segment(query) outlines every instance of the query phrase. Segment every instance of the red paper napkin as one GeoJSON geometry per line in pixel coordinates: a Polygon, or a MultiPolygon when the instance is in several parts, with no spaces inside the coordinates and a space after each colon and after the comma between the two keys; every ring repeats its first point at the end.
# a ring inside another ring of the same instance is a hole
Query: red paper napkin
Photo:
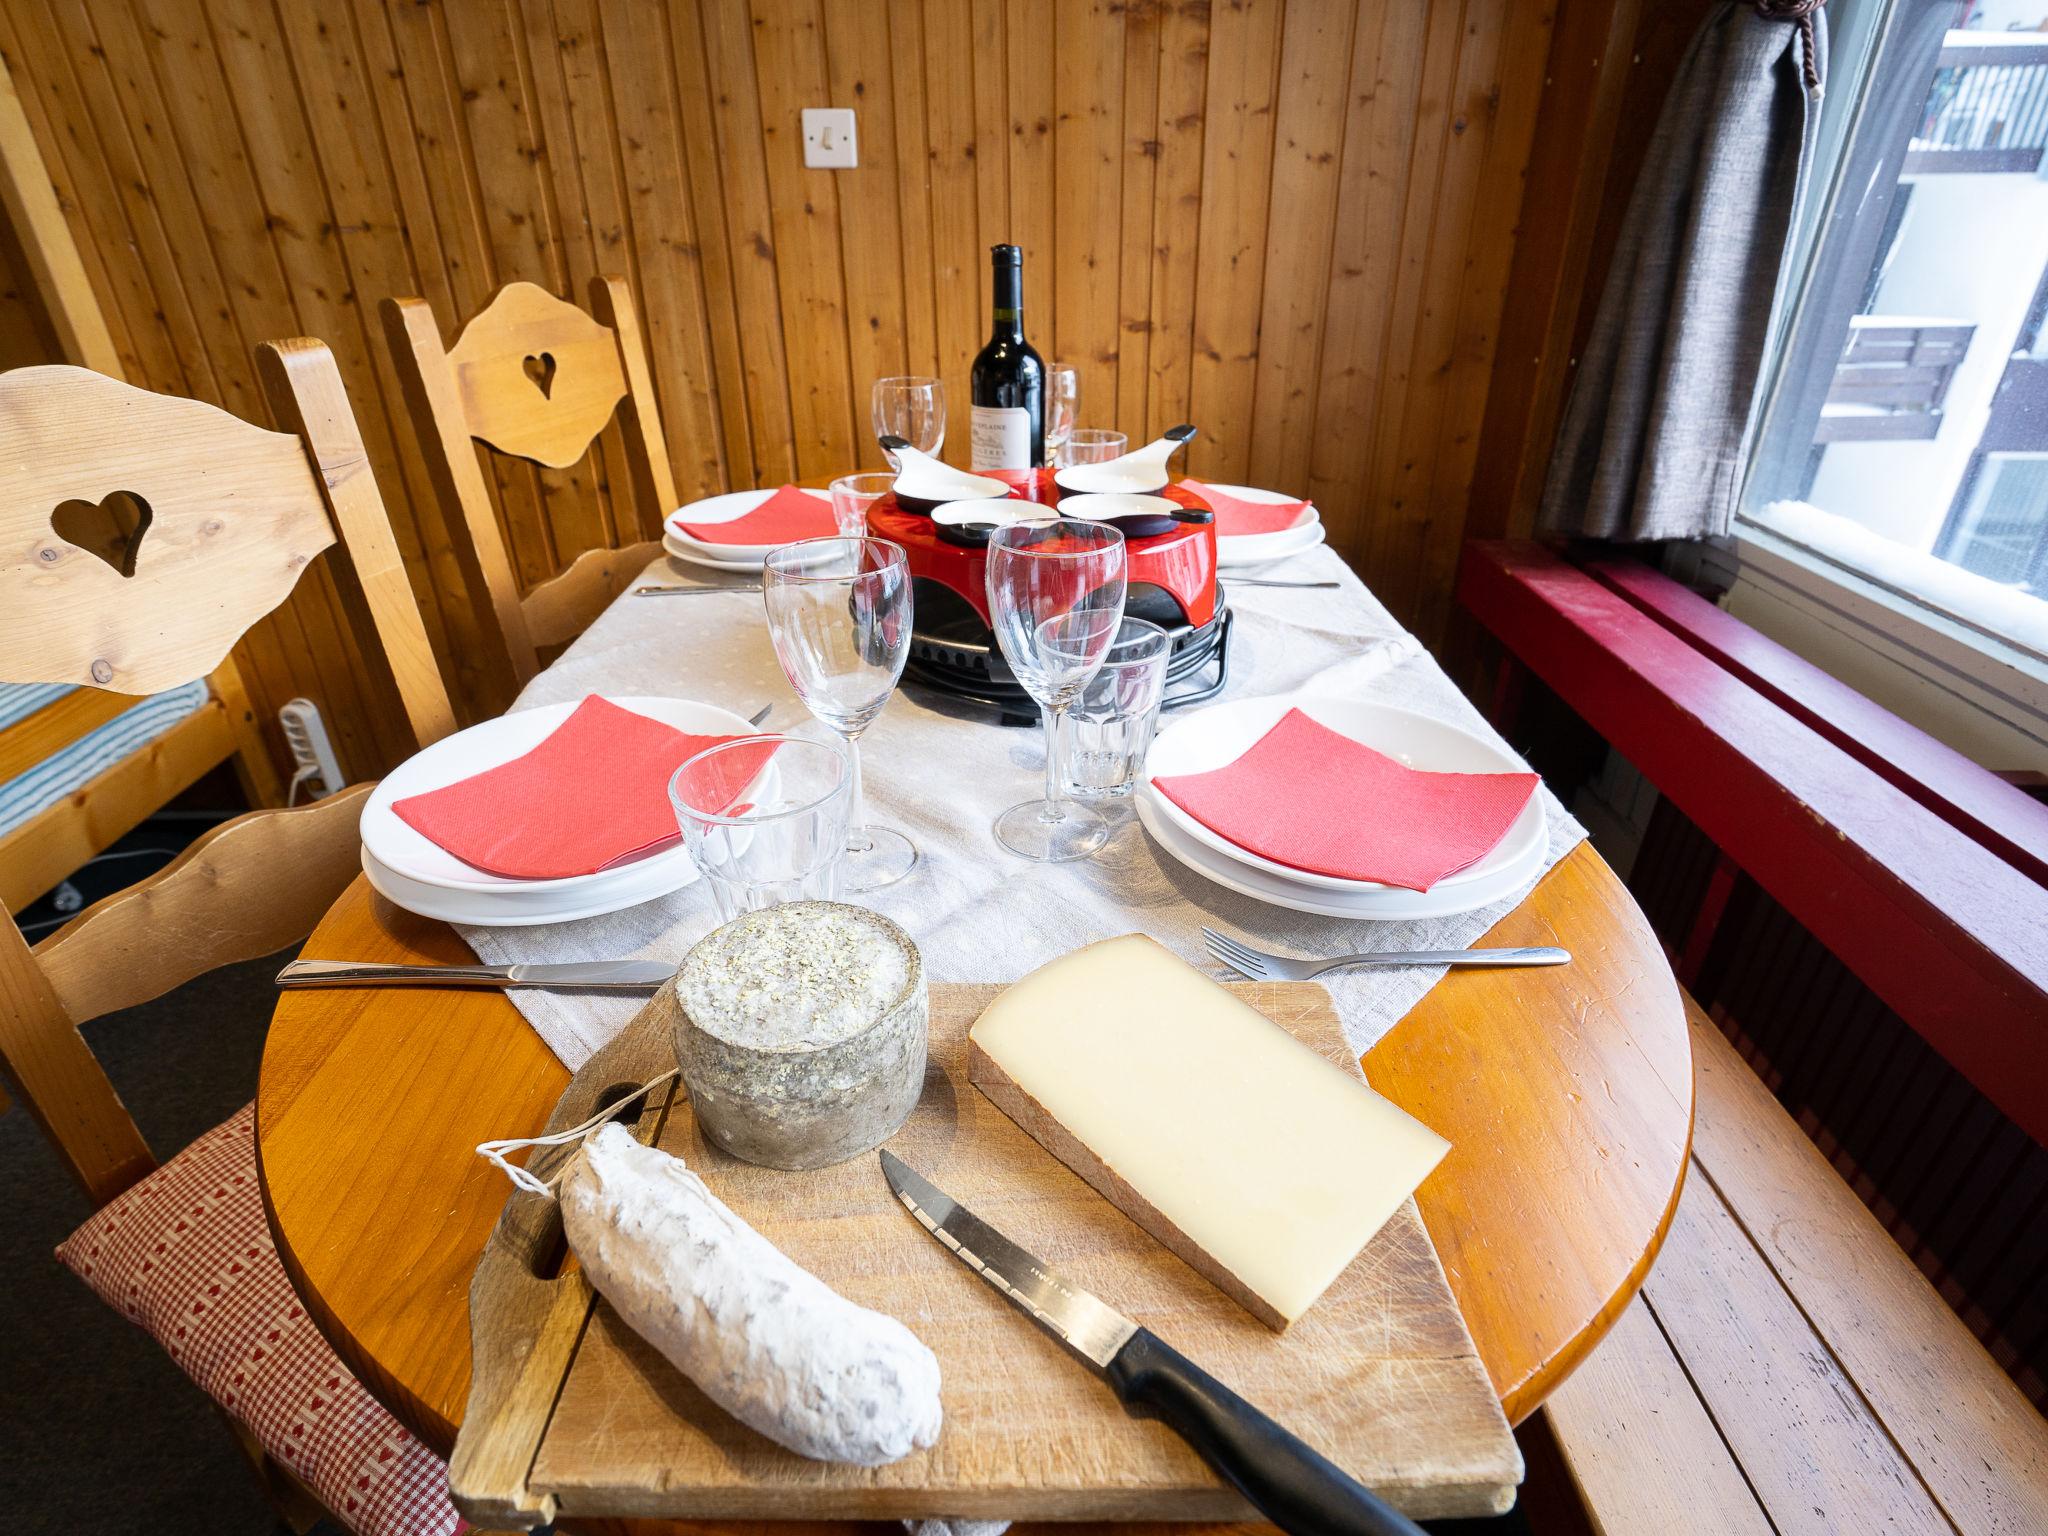
{"type": "MultiPolygon", "coordinates": [[[[679,828],[667,795],[668,782],[684,760],[737,736],[694,736],[592,695],[543,741],[524,755],[450,785],[393,802],[392,811],[434,843],[473,867],[511,879],[552,879],[587,874],[679,839],[679,828]]],[[[733,760],[725,802],[737,797],[774,752],[766,741],[759,750],[723,754],[733,760]]]]}
{"type": "Polygon", "coordinates": [[[837,528],[830,499],[814,496],[793,485],[783,485],[756,508],[727,522],[699,523],[676,520],[674,526],[693,539],[711,544],[772,546],[836,534],[837,528]]]}
{"type": "Polygon", "coordinates": [[[1500,843],[1538,786],[1534,773],[1461,773],[1418,771],[1324,726],[1292,708],[1270,731],[1230,765],[1206,772],[1153,779],[1159,791],[1208,828],[1263,858],[1316,873],[1422,891],[1485,857],[1500,843]]]}
{"type": "Polygon", "coordinates": [[[1180,483],[1202,499],[1214,511],[1216,531],[1219,537],[1247,536],[1282,531],[1297,525],[1304,520],[1312,505],[1308,500],[1269,503],[1236,496],[1199,480],[1185,479],[1180,483]]]}

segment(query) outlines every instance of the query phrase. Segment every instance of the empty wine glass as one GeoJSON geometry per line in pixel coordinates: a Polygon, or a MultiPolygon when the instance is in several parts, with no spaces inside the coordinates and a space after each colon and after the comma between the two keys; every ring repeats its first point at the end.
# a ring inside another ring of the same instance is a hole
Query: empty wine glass
{"type": "Polygon", "coordinates": [[[1017,681],[1040,706],[1045,738],[1044,798],[1014,806],[997,819],[994,829],[998,843],[1020,856],[1039,862],[1058,862],[1088,856],[1107,840],[1108,823],[1097,811],[1062,800],[1059,722],[1073,701],[1101,664],[1121,624],[1126,590],[1126,556],[1122,533],[1104,524],[1056,518],[1010,525],[990,535],[985,586],[992,625],[1002,653],[1017,681]]]}
{"type": "Polygon", "coordinates": [[[1063,465],[1073,465],[1103,463],[1120,457],[1126,452],[1128,441],[1126,433],[1107,429],[1077,429],[1072,432],[1063,452],[1063,465]]]}
{"type": "Polygon", "coordinates": [[[1074,364],[1056,362],[1047,367],[1045,389],[1045,466],[1058,467],[1062,461],[1060,455],[1077,424],[1079,381],[1079,370],[1074,364]]]}
{"type": "MultiPolygon", "coordinates": [[[[935,377],[901,376],[878,379],[871,390],[871,413],[873,429],[878,440],[892,436],[904,438],[913,448],[936,458],[943,445],[946,428],[946,408],[943,382],[935,377]]],[[[900,469],[898,458],[885,447],[882,451],[892,469],[900,469]]]]}
{"type": "Polygon", "coordinates": [[[911,871],[919,854],[903,833],[866,825],[858,740],[887,703],[903,671],[911,634],[912,584],[904,549],[886,539],[835,537],[802,541],[773,550],[763,564],[763,596],[771,642],[784,673],[811,714],[846,742],[852,785],[846,845],[845,886],[851,892],[871,891],[892,884],[911,871]]]}

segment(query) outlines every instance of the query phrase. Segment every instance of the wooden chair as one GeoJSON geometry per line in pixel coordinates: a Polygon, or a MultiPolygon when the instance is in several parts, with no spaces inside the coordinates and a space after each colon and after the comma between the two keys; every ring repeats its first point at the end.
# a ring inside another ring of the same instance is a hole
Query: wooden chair
{"type": "Polygon", "coordinates": [[[516,684],[523,685],[538,669],[537,651],[571,641],[662,550],[658,540],[585,551],[561,572],[522,595],[490,497],[476,444],[557,469],[577,463],[617,413],[642,518],[659,524],[678,505],[672,472],[632,293],[623,277],[602,275],[591,283],[592,316],[530,282],[506,284],[446,348],[433,314],[424,298],[386,298],[381,306],[389,342],[424,456],[444,504],[459,508],[469,539],[454,541],[473,608],[494,626],[516,684]]]}
{"type": "MultiPolygon", "coordinates": [[[[0,374],[0,681],[61,683],[141,695],[210,675],[248,627],[283,601],[315,558],[332,547],[331,572],[360,636],[362,660],[424,745],[453,729],[454,719],[332,355],[316,340],[265,344],[257,356],[264,389],[287,433],[259,428],[202,402],[152,394],[88,370],[58,365],[0,374]],[[119,497],[131,512],[114,527],[127,538],[112,560],[67,540],[52,524],[52,510],[75,501],[102,508],[119,497]]],[[[133,1209],[159,1163],[79,1030],[87,1021],[154,998],[210,969],[272,952],[306,935],[358,871],[358,818],[371,786],[359,785],[299,810],[258,810],[219,827],[159,874],[96,904],[31,949],[11,918],[0,918],[0,1076],[38,1121],[100,1214],[79,1231],[90,1234],[119,1197],[133,1209]]],[[[226,1149],[248,1163],[241,1241],[263,1226],[255,1195],[253,1135],[226,1149]]],[[[282,1298],[292,1293],[268,1245],[263,1280],[282,1298]]],[[[220,1156],[221,1130],[193,1145],[220,1156]]],[[[296,1361],[308,1361],[318,1338],[302,1339],[296,1361]]]]}

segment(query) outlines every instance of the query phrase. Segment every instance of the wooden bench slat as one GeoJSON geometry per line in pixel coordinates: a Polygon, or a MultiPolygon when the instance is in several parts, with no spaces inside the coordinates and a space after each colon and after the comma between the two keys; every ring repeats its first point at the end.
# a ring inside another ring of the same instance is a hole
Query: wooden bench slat
{"type": "Polygon", "coordinates": [[[2029,1134],[2048,1142],[2048,890],[1956,829],[1606,587],[1534,544],[1468,544],[1458,586],[1465,605],[1765,889],[2029,1134]]]}
{"type": "Polygon", "coordinates": [[[234,735],[219,699],[209,699],[202,707],[59,802],[0,836],[0,904],[15,912],[81,866],[236,751],[234,735]]]}
{"type": "Polygon", "coordinates": [[[1543,1409],[1598,1536],[1775,1536],[1774,1529],[1647,1306],[1639,1297],[1622,1315],[1592,1356],[1548,1400],[1543,1409]]]}
{"type": "Polygon", "coordinates": [[[1604,560],[1587,564],[1588,573],[1883,777],[2044,884],[2048,884],[2048,803],[2043,803],[1873,701],[1668,576],[1635,560],[1604,560]]]}
{"type": "Polygon", "coordinates": [[[1693,1011],[1696,1080],[1694,1151],[1729,1209],[1948,1515],[1965,1531],[2048,1532],[2048,1425],[1800,1130],[1712,1023],[1693,1011]]]}
{"type": "Polygon", "coordinates": [[[99,726],[140,702],[142,698],[81,687],[56,699],[0,732],[0,783],[7,782],[36,767],[99,726]]]}
{"type": "Polygon", "coordinates": [[[1662,1255],[1643,1288],[1647,1304],[1764,1507],[1786,1528],[1949,1536],[1951,1525],[1810,1323],[1695,1163],[1662,1255]]]}

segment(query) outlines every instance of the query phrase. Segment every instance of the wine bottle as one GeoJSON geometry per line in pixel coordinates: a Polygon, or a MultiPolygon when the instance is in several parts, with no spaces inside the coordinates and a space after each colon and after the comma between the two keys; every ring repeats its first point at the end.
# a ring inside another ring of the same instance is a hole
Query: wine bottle
{"type": "Polygon", "coordinates": [[[1021,250],[1013,244],[992,246],[993,317],[991,337],[973,361],[970,382],[971,420],[971,466],[975,471],[1036,468],[1044,463],[1044,365],[1025,338],[1022,320],[1021,250]]]}

